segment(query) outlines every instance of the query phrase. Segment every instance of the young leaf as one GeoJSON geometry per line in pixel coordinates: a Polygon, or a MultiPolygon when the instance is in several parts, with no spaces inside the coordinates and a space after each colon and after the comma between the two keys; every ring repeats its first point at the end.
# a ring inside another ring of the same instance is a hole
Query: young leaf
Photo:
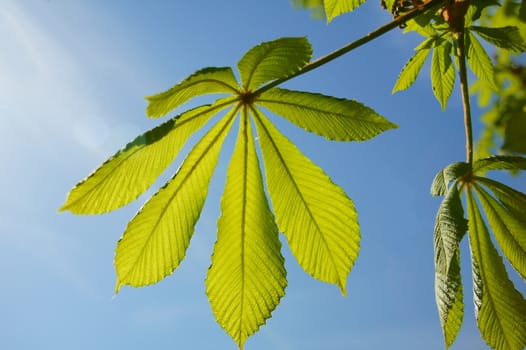
{"type": "Polygon", "coordinates": [[[446,194],[448,190],[449,183],[454,180],[456,180],[465,175],[471,170],[470,164],[463,162],[456,162],[447,166],[439,172],[436,175],[432,183],[431,190],[431,194],[434,196],[442,196],[446,194]]]}
{"type": "Polygon", "coordinates": [[[459,193],[456,184],[451,187],[439,208],[436,220],[434,234],[435,268],[435,293],[438,310],[446,345],[448,347],[453,344],[462,324],[463,312],[463,291],[460,270],[460,263],[459,244],[467,229],[467,223],[465,219],[459,193]]]}
{"type": "Polygon", "coordinates": [[[498,28],[492,28],[475,26],[471,26],[469,29],[476,32],[481,37],[488,42],[498,47],[517,53],[521,53],[526,51],[526,44],[519,31],[517,27],[511,26],[502,27],[498,28]]]}
{"type": "Polygon", "coordinates": [[[327,175],[307,158],[264,117],[254,110],[256,123],[261,145],[266,172],[267,185],[280,231],[286,236],[292,252],[304,270],[314,277],[323,281],[336,284],[344,294],[347,276],[358,254],[360,237],[357,215],[353,203],[346,195],[342,189],[333,183],[327,175]]]}
{"type": "Polygon", "coordinates": [[[70,192],[66,201],[59,210],[68,210],[76,214],[97,214],[109,212],[125,205],[134,200],[148,188],[173,160],[190,136],[201,127],[214,115],[233,102],[233,98],[219,99],[213,106],[202,106],[188,111],[137,137],[104,163],[88,177],[77,184],[70,192]]]}
{"type": "Polygon", "coordinates": [[[483,172],[491,170],[526,170],[526,158],[517,156],[493,156],[488,158],[480,159],[474,162],[473,167],[473,172],[483,172]]]}
{"type": "Polygon", "coordinates": [[[327,16],[327,20],[329,23],[336,17],[342,14],[347,13],[352,11],[358,7],[367,0],[324,0],[324,4],[325,12],[327,16]]]}
{"type": "MultiPolygon", "coordinates": [[[[395,92],[404,90],[410,87],[416,80],[429,54],[430,50],[429,48],[425,48],[417,51],[409,60],[404,66],[393,88],[392,93],[394,94],[395,92]]],[[[432,40],[429,39],[425,41],[432,40]]]]}
{"type": "Polygon", "coordinates": [[[238,84],[231,68],[227,67],[218,68],[213,67],[202,69],[196,72],[181,82],[164,92],[154,95],[146,97],[149,102],[146,112],[149,117],[159,117],[168,113],[190,99],[201,95],[208,94],[237,93],[238,89],[238,84]]]}
{"type": "Polygon", "coordinates": [[[510,281],[502,260],[492,242],[488,231],[471,190],[467,190],[468,217],[469,233],[473,267],[474,300],[477,316],[477,322],[482,336],[491,347],[498,350],[506,350],[523,349],[526,345],[526,302],[510,281]]]}
{"type": "MultiPolygon", "coordinates": [[[[526,278],[526,216],[517,217],[509,211],[482,188],[479,186],[475,187],[489,223],[502,251],[512,265],[525,280],[526,278]]],[[[523,208],[522,216],[526,213],[523,208]]]]}
{"type": "Polygon", "coordinates": [[[123,285],[129,285],[138,287],[155,283],[172,273],[183,259],[207,194],[208,184],[215,168],[222,144],[233,122],[237,109],[233,109],[214,126],[199,142],[191,151],[174,177],[160,190],[152,197],[129,223],[116,248],[115,265],[117,273],[117,280],[116,291],[123,285]]]}
{"type": "Polygon", "coordinates": [[[330,140],[347,141],[360,141],[369,139],[382,132],[397,126],[379,115],[373,110],[356,101],[335,98],[319,94],[274,88],[265,92],[257,98],[256,103],[285,118],[296,125],[308,131],[325,137],[330,140]]]}
{"type": "Polygon", "coordinates": [[[467,31],[465,34],[465,42],[467,54],[467,60],[470,67],[474,74],[480,79],[487,83],[489,87],[495,91],[498,91],[498,87],[496,83],[495,78],[494,67],[491,60],[482,46],[478,40],[471,32],[467,31]]]}
{"type": "Polygon", "coordinates": [[[218,235],[207,279],[207,294],[218,323],[228,332],[241,348],[246,339],[258,330],[278,304],[287,284],[283,258],[280,252],[281,244],[278,237],[278,230],[268,204],[264,191],[261,173],[248,117],[244,114],[240,122],[240,128],[234,153],[229,167],[225,189],[221,205],[222,213],[218,223],[218,235]]]}
{"type": "Polygon", "coordinates": [[[441,45],[436,47],[433,51],[431,67],[431,79],[433,91],[443,110],[446,109],[447,102],[453,90],[455,79],[455,69],[450,55],[452,47],[451,43],[448,41],[442,41],[441,45]]]}
{"type": "Polygon", "coordinates": [[[245,91],[252,91],[263,84],[273,80],[286,77],[295,73],[311,60],[312,48],[307,38],[298,37],[300,38],[282,38],[272,41],[262,43],[254,47],[247,52],[238,63],[238,67],[240,74],[243,87],[245,91]]]}

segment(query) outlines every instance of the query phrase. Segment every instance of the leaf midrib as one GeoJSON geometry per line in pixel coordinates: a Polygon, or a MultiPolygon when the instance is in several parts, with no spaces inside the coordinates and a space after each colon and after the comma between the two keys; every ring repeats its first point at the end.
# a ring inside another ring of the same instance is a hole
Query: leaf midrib
{"type": "MultiPolygon", "coordinates": [[[[476,225],[474,234],[476,238],[475,242],[479,258],[480,258],[478,262],[479,268],[479,273],[481,274],[481,278],[483,282],[483,285],[490,282],[492,278],[487,278],[486,273],[486,269],[484,259],[482,258],[481,237],[480,228],[477,221],[483,222],[481,215],[476,203],[475,199],[472,194],[470,189],[468,191],[469,195],[469,199],[471,203],[472,209],[474,212],[473,214],[476,218],[474,225],[476,225]]],[[[508,339],[507,334],[504,330],[503,324],[499,312],[494,312],[495,317],[499,325],[500,331],[508,349],[512,349],[512,348],[508,339]]],[[[497,310],[496,304],[493,296],[491,292],[490,293],[491,288],[485,288],[485,292],[488,297],[489,302],[493,305],[493,310],[497,310]]],[[[475,188],[477,191],[478,186],[475,184],[475,188]]],[[[487,237],[482,238],[486,241],[487,237]]],[[[487,231],[487,228],[484,229],[487,231]]]]}
{"type": "MultiPolygon", "coordinates": [[[[257,110],[252,107],[253,112],[255,117],[259,120],[259,124],[261,125],[263,129],[266,133],[268,138],[271,142],[282,164],[285,169],[287,174],[294,186],[306,209],[306,210],[314,223],[318,232],[319,232],[326,249],[330,252],[329,247],[324,235],[321,233],[323,232],[320,228],[317,221],[314,216],[306,202],[302,193],[293,178],[289,169],[286,164],[273,139],[264,124],[261,120],[262,119],[257,110]]],[[[328,254],[336,273],[338,280],[339,285],[342,286],[340,274],[338,272],[336,263],[332,254],[328,254]]]]}
{"type": "MultiPolygon", "coordinates": [[[[148,146],[139,147],[134,151],[124,158],[114,167],[113,171],[109,172],[99,181],[90,188],[85,194],[69,204],[67,207],[71,207],[73,206],[84,198],[97,188],[102,183],[109,177],[115,173],[123,164],[125,162],[131,158],[139,152],[143,150],[148,146]]],[[[171,130],[167,133],[160,139],[155,142],[158,142],[164,138],[169,136],[177,128],[183,126],[206,113],[213,111],[215,109],[219,109],[233,102],[234,101],[227,101],[223,103],[216,106],[212,106],[208,109],[192,117],[177,123],[178,117],[172,118],[174,121],[174,125],[171,130]]]]}
{"type": "MultiPolygon", "coordinates": [[[[174,192],[169,198],[166,202],[162,209],[160,214],[153,227],[144,244],[131,267],[126,274],[121,280],[126,280],[135,267],[140,258],[143,254],[150,241],[155,234],[155,230],[156,231],[170,204],[186,182],[190,178],[191,177],[187,176],[182,179],[180,184],[174,192]]],[[[223,127],[213,140],[213,141],[209,143],[205,150],[195,163],[194,163],[187,174],[191,174],[217,140],[221,136],[225,130],[231,123],[237,112],[237,107],[232,115],[227,118],[231,118],[223,127]]],[[[174,176],[178,175],[176,173],[174,176]]]]}

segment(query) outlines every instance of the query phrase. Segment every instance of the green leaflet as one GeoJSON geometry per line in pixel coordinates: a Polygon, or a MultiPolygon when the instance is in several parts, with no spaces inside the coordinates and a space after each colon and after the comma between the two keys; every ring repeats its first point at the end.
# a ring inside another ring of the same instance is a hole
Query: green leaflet
{"type": "MultiPolygon", "coordinates": [[[[404,90],[410,87],[416,80],[430,52],[430,48],[425,48],[417,51],[409,60],[404,66],[393,88],[392,93],[394,94],[395,92],[404,90]]],[[[424,42],[432,41],[432,39],[428,39],[424,42]]]]}
{"type": "Polygon", "coordinates": [[[240,123],[240,128],[234,153],[230,163],[225,190],[221,203],[222,213],[218,223],[218,235],[207,279],[207,294],[218,323],[223,327],[242,348],[246,339],[258,330],[278,304],[287,284],[283,258],[280,252],[281,244],[278,237],[278,229],[274,221],[274,217],[270,210],[263,187],[263,183],[249,120],[244,112],[240,123]]]}
{"type": "Polygon", "coordinates": [[[330,23],[334,18],[338,16],[352,11],[358,7],[367,0],[324,0],[324,7],[327,18],[327,22],[330,23]]]}
{"type": "Polygon", "coordinates": [[[470,67],[474,74],[482,80],[487,83],[489,87],[495,91],[498,91],[498,87],[495,80],[494,67],[491,60],[482,46],[478,40],[471,32],[467,31],[465,34],[465,41],[467,56],[467,60],[470,67]]]}
{"type": "Polygon", "coordinates": [[[238,91],[236,79],[230,67],[223,67],[221,68],[211,67],[199,70],[187,78],[166,91],[158,94],[146,97],[149,103],[146,112],[149,117],[159,117],[168,113],[190,99],[205,94],[214,94],[235,93],[238,91]]]}
{"type": "Polygon", "coordinates": [[[233,102],[233,98],[219,99],[213,106],[202,106],[188,111],[137,137],[104,163],[88,177],[77,184],[70,192],[66,201],[59,210],[68,210],[76,214],[96,214],[105,213],[123,206],[134,200],[148,188],[173,160],[190,136],[201,127],[214,115],[233,102]]]}
{"type": "Polygon", "coordinates": [[[469,233],[473,267],[474,300],[477,314],[477,322],[482,336],[491,347],[498,350],[508,350],[523,349],[526,345],[526,302],[509,279],[503,262],[491,240],[488,231],[471,190],[467,190],[467,198],[469,233]]]}
{"type": "Polygon", "coordinates": [[[486,178],[476,177],[477,183],[481,183],[487,187],[491,190],[502,205],[516,217],[521,219],[521,221],[526,221],[526,195],[507,186],[499,182],[486,178]]]}
{"type": "Polygon", "coordinates": [[[369,139],[384,131],[398,127],[371,109],[356,101],[335,98],[319,94],[274,88],[261,94],[257,99],[256,103],[285,118],[296,125],[310,132],[323,136],[328,139],[342,141],[361,141],[369,139]]]}
{"type": "Polygon", "coordinates": [[[263,43],[254,47],[248,51],[238,63],[238,67],[240,74],[243,87],[245,91],[252,91],[263,84],[273,80],[286,77],[295,73],[311,60],[312,50],[309,41],[305,38],[282,38],[277,40],[263,43]]]}
{"type": "Polygon", "coordinates": [[[462,325],[463,313],[463,291],[460,270],[460,259],[459,244],[467,229],[467,223],[465,219],[459,193],[455,183],[448,192],[440,206],[435,223],[434,236],[435,266],[435,291],[436,301],[445,341],[446,348],[452,345],[462,325]]]}
{"type": "Polygon", "coordinates": [[[117,273],[117,292],[122,285],[141,286],[152,284],[158,282],[173,271],[183,259],[194,229],[195,224],[198,219],[207,194],[208,184],[215,168],[222,144],[233,122],[237,109],[234,109],[211,129],[191,151],[174,177],[148,201],[135,217],[131,220],[116,248],[115,265],[117,273]]]}
{"type": "Polygon", "coordinates": [[[432,183],[431,190],[431,194],[434,196],[443,196],[447,193],[450,182],[456,180],[465,175],[471,170],[471,166],[467,163],[463,162],[456,162],[447,166],[436,175],[432,183]]]}
{"type": "Polygon", "coordinates": [[[517,53],[526,52],[526,44],[519,31],[517,27],[511,26],[502,27],[498,28],[492,28],[475,26],[471,26],[469,29],[476,32],[478,35],[488,42],[498,47],[517,53]]]}
{"type": "Polygon", "coordinates": [[[491,228],[504,254],[513,266],[525,280],[526,278],[526,222],[525,209],[522,210],[521,216],[517,217],[504,206],[496,200],[480,186],[476,186],[475,188],[491,228]]]}
{"type": "Polygon", "coordinates": [[[353,204],[340,187],[334,184],[324,172],[298,151],[296,147],[288,140],[263,116],[254,111],[266,172],[267,185],[279,228],[287,238],[292,252],[304,270],[314,277],[323,281],[336,284],[345,295],[346,279],[358,254],[360,237],[356,211],[353,204]]]}
{"type": "Polygon", "coordinates": [[[455,79],[455,69],[451,57],[452,44],[448,41],[442,40],[440,46],[436,47],[433,51],[431,66],[431,79],[433,91],[439,103],[441,104],[442,110],[446,109],[447,102],[453,90],[455,79]]]}
{"type": "Polygon", "coordinates": [[[480,159],[474,162],[473,167],[473,172],[482,172],[492,170],[526,170],[526,158],[517,156],[491,156],[491,157],[480,159]]]}

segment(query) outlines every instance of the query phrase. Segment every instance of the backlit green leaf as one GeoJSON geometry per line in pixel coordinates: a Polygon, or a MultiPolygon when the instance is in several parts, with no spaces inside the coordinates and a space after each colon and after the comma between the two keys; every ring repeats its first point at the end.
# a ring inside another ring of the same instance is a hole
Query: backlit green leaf
{"type": "Polygon", "coordinates": [[[134,218],[130,222],[116,248],[115,265],[117,273],[117,292],[122,285],[143,286],[155,283],[172,273],[183,259],[207,194],[208,184],[215,168],[222,144],[232,124],[236,111],[235,109],[224,117],[207,133],[191,151],[173,178],[149,200],[134,218]]]}
{"type": "Polygon", "coordinates": [[[222,213],[218,223],[218,235],[207,279],[207,294],[218,323],[224,328],[241,347],[247,338],[258,330],[278,304],[287,284],[283,258],[280,252],[281,244],[278,237],[278,230],[268,204],[264,189],[253,137],[248,118],[245,114],[240,123],[240,129],[234,153],[229,167],[226,184],[221,206],[222,213]]]}
{"type": "Polygon", "coordinates": [[[476,177],[477,182],[483,184],[491,190],[502,205],[516,217],[522,221],[526,221],[526,196],[524,193],[517,191],[512,188],[494,180],[487,178],[476,177]]]}
{"type": "Polygon", "coordinates": [[[327,21],[330,22],[336,17],[342,14],[344,14],[352,11],[358,7],[367,0],[324,0],[324,4],[325,12],[327,16],[327,21]]]}
{"type": "MultiPolygon", "coordinates": [[[[483,207],[488,221],[503,253],[515,269],[520,273],[522,277],[526,279],[526,216],[517,217],[482,188],[476,185],[476,189],[483,207]]],[[[526,214],[526,208],[524,208],[522,215],[526,214]]]]}
{"type": "Polygon", "coordinates": [[[450,55],[452,47],[451,43],[448,41],[443,41],[441,45],[436,47],[433,51],[431,66],[431,79],[433,91],[443,110],[446,109],[447,102],[453,90],[455,79],[455,69],[450,55]]]}
{"type": "Polygon", "coordinates": [[[360,237],[357,215],[353,203],[339,186],[334,184],[324,172],[307,158],[262,115],[255,111],[255,118],[263,155],[266,172],[267,185],[280,231],[286,236],[292,252],[304,270],[317,279],[338,285],[345,294],[346,279],[358,254],[360,237]]]}
{"type": "Polygon", "coordinates": [[[230,67],[226,67],[218,68],[213,67],[201,69],[187,78],[166,91],[158,94],[146,97],[149,103],[146,112],[149,117],[159,117],[168,113],[190,99],[201,95],[212,94],[236,93],[238,90],[238,84],[230,67]]]}
{"type": "Polygon", "coordinates": [[[460,270],[460,266],[459,243],[467,229],[467,222],[464,218],[464,215],[459,193],[456,184],[451,187],[439,208],[435,224],[434,237],[435,265],[435,293],[438,310],[446,345],[448,347],[452,345],[459,331],[462,324],[463,312],[463,291],[460,270]]]}
{"type": "Polygon", "coordinates": [[[520,53],[526,51],[526,44],[519,31],[517,27],[511,26],[502,27],[498,28],[492,28],[475,26],[471,26],[469,30],[475,31],[481,37],[488,42],[500,48],[506,49],[516,53],[520,53]]]}
{"type": "Polygon", "coordinates": [[[467,55],[467,61],[471,69],[475,75],[488,84],[489,87],[495,91],[498,91],[498,87],[495,80],[494,67],[491,60],[482,46],[478,40],[473,34],[468,31],[465,35],[465,40],[467,55]]]}
{"type": "Polygon", "coordinates": [[[515,288],[509,279],[503,262],[492,242],[488,231],[471,190],[467,190],[469,234],[473,266],[474,300],[477,316],[477,322],[482,336],[491,347],[498,350],[510,350],[523,349],[526,345],[526,302],[520,293],[515,288]]]}
{"type": "Polygon", "coordinates": [[[148,188],[173,160],[190,136],[210,119],[214,114],[219,112],[232,102],[233,98],[219,99],[213,106],[202,106],[188,111],[137,137],[104,163],[90,175],[75,186],[70,192],[66,201],[60,210],[68,210],[76,214],[98,214],[111,211],[127,204],[134,200],[148,188]]]}
{"type": "Polygon", "coordinates": [[[282,38],[272,41],[262,43],[254,47],[247,52],[238,63],[238,67],[240,74],[243,87],[245,91],[252,91],[263,84],[273,80],[286,77],[296,72],[309,62],[312,54],[312,48],[307,38],[301,37],[297,38],[282,38]]]}
{"type": "Polygon", "coordinates": [[[434,196],[442,196],[447,193],[448,187],[451,181],[456,180],[468,173],[471,169],[471,167],[468,163],[462,162],[456,162],[447,166],[439,172],[436,175],[432,183],[431,190],[431,194],[434,196]]]}
{"type": "Polygon", "coordinates": [[[474,162],[473,167],[473,172],[482,172],[492,170],[526,170],[526,158],[517,156],[493,156],[488,158],[480,159],[474,162]]]}
{"type": "Polygon", "coordinates": [[[384,131],[398,127],[371,109],[356,101],[335,98],[319,94],[274,88],[265,92],[257,98],[256,103],[285,118],[296,125],[308,131],[325,137],[330,140],[349,141],[360,141],[369,139],[384,131]]]}
{"type": "Polygon", "coordinates": [[[429,54],[430,49],[423,49],[417,51],[410,59],[405,65],[400,73],[396,83],[393,88],[392,93],[404,90],[410,87],[416,80],[429,54]]]}

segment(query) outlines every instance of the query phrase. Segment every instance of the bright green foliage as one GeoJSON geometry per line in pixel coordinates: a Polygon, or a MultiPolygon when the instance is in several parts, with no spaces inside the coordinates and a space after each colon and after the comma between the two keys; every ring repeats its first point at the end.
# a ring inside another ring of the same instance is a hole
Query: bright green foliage
{"type": "Polygon", "coordinates": [[[346,141],[363,141],[373,137],[387,129],[398,127],[379,115],[373,110],[356,101],[336,98],[319,94],[308,93],[275,88],[262,94],[258,99],[258,104],[283,117],[303,129],[331,140],[346,141]]]}
{"type": "Polygon", "coordinates": [[[482,46],[476,37],[469,31],[466,36],[467,56],[467,60],[470,67],[477,77],[485,82],[490,87],[496,91],[498,88],[495,81],[495,77],[494,68],[491,60],[482,46]]]}
{"type": "MultiPolygon", "coordinates": [[[[474,297],[478,325],[482,336],[492,348],[505,350],[523,349],[526,345],[526,301],[514,287],[508,276],[503,262],[492,242],[487,228],[470,188],[466,193],[467,199],[470,245],[472,254],[474,297]]],[[[474,188],[479,192],[477,186],[474,188]]]]}
{"type": "Polygon", "coordinates": [[[157,117],[165,115],[185,102],[196,96],[207,94],[233,93],[237,92],[237,82],[230,67],[224,68],[206,68],[196,72],[170,89],[162,93],[146,97],[149,102],[147,110],[147,115],[151,117],[157,117]]]}
{"type": "MultiPolygon", "coordinates": [[[[493,197],[481,187],[477,187],[477,191],[489,223],[504,254],[509,260],[512,265],[523,278],[526,279],[526,207],[521,207],[511,208],[493,197]]],[[[526,197],[521,193],[508,188],[497,182],[485,178],[486,184],[489,188],[496,187],[500,190],[504,189],[503,193],[506,197],[509,191],[521,196],[523,204],[526,197]]]]}
{"type": "Polygon", "coordinates": [[[129,285],[138,287],[155,283],[172,273],[183,259],[207,194],[207,188],[217,162],[222,143],[225,138],[232,123],[236,110],[233,110],[212,128],[191,151],[179,170],[169,182],[147,202],[139,212],[129,223],[117,246],[115,260],[115,265],[117,273],[117,292],[122,285],[129,285]]]}
{"type": "Polygon", "coordinates": [[[323,0],[324,5],[324,9],[327,17],[327,21],[330,22],[336,17],[338,16],[352,11],[358,7],[367,0],[323,0]]]}
{"type": "Polygon", "coordinates": [[[218,321],[233,338],[240,345],[264,323],[285,293],[285,288],[287,284],[283,258],[280,253],[280,243],[274,217],[270,210],[264,190],[259,164],[249,120],[245,111],[241,120],[238,138],[228,172],[226,185],[221,205],[222,213],[218,223],[218,235],[207,280],[207,294],[218,321]]]}
{"type": "MultiPolygon", "coordinates": [[[[430,50],[429,48],[424,48],[417,51],[409,60],[405,65],[399,75],[398,79],[393,88],[392,93],[404,90],[410,87],[416,80],[429,54],[430,50]]],[[[429,41],[433,39],[428,39],[429,41]]]]}
{"type": "Polygon", "coordinates": [[[453,163],[437,174],[433,182],[431,193],[435,195],[446,195],[438,211],[434,232],[435,252],[435,289],[437,305],[447,348],[453,343],[462,323],[462,290],[459,259],[459,246],[467,227],[472,252],[473,284],[478,325],[482,336],[490,346],[496,349],[522,349],[526,344],[526,301],[509,280],[505,267],[489,235],[492,231],[504,255],[522,277],[526,278],[526,195],[494,180],[478,176],[489,170],[517,170],[526,168],[526,158],[506,156],[495,156],[475,161],[472,166],[467,163],[453,163]],[[459,189],[463,189],[467,196],[468,219],[466,227],[459,189]],[[478,203],[475,199],[474,193],[478,195],[478,203]],[[484,212],[479,210],[479,202],[484,212]],[[489,230],[483,216],[489,225],[489,230]]]}
{"type": "Polygon", "coordinates": [[[357,102],[316,94],[264,87],[275,80],[286,78],[298,72],[310,60],[312,49],[306,38],[284,38],[261,44],[248,51],[238,64],[242,84],[238,84],[230,68],[208,68],[200,70],[165,92],[148,97],[147,115],[155,118],[164,115],[198,95],[229,93],[233,96],[219,98],[215,103],[189,110],[137,138],[72,190],[62,209],[82,214],[107,212],[129,203],[146,190],[173,160],[192,134],[206,124],[214,115],[230,107],[189,153],[177,172],[143,207],[129,223],[116,249],[117,292],[122,285],[143,286],[157,282],[173,272],[183,260],[207,195],[207,188],[216,166],[223,142],[236,119],[241,115],[238,139],[229,167],[225,191],[221,203],[222,213],[218,223],[218,234],[207,282],[207,292],[216,319],[240,346],[268,319],[284,294],[286,283],[284,263],[280,250],[279,230],[286,235],[292,251],[303,268],[314,277],[336,285],[345,293],[346,278],[358,254],[360,235],[356,212],[352,201],[323,171],[297,150],[295,146],[276,130],[259,108],[264,106],[304,129],[332,140],[359,141],[369,139],[382,132],[397,127],[371,109],[357,102]],[[265,163],[267,188],[276,214],[276,221],[269,209],[251,129],[251,118],[256,122],[265,163]]]}
{"type": "Polygon", "coordinates": [[[359,246],[359,230],[356,213],[353,204],[340,187],[336,186],[323,171],[298,151],[296,147],[288,140],[263,116],[256,112],[256,124],[263,154],[267,180],[267,185],[279,228],[286,235],[291,250],[304,270],[317,279],[338,285],[344,295],[347,276],[358,254],[359,246]]]}
{"type": "Polygon", "coordinates": [[[452,45],[448,40],[434,49],[433,52],[431,64],[431,80],[433,91],[443,110],[445,110],[448,101],[453,89],[456,75],[455,74],[455,69],[451,56],[452,45]]]}
{"type": "Polygon", "coordinates": [[[462,325],[463,313],[463,290],[460,271],[460,260],[459,243],[467,229],[467,223],[465,219],[459,194],[456,182],[448,192],[439,209],[436,220],[434,234],[435,266],[435,288],[436,300],[445,341],[446,348],[452,345],[462,325]]]}
{"type": "Polygon", "coordinates": [[[471,26],[470,30],[475,32],[488,42],[500,48],[505,49],[511,52],[517,53],[521,53],[526,51],[526,44],[524,40],[521,36],[519,31],[517,27],[512,26],[508,26],[499,28],[492,28],[476,26],[471,26]]]}
{"type": "Polygon", "coordinates": [[[219,99],[213,106],[203,106],[188,111],[139,136],[105,162],[95,171],[71,190],[65,203],[59,210],[68,210],[76,214],[96,214],[105,213],[121,207],[133,201],[148,188],[173,160],[189,137],[207,122],[209,118],[223,109],[232,102],[233,98],[219,99]]]}
{"type": "Polygon", "coordinates": [[[238,63],[238,68],[240,73],[242,85],[245,91],[252,91],[256,88],[260,87],[263,83],[267,83],[273,80],[286,77],[296,72],[308,62],[312,54],[312,49],[310,44],[306,38],[282,38],[277,40],[263,43],[251,49],[238,63]]]}

